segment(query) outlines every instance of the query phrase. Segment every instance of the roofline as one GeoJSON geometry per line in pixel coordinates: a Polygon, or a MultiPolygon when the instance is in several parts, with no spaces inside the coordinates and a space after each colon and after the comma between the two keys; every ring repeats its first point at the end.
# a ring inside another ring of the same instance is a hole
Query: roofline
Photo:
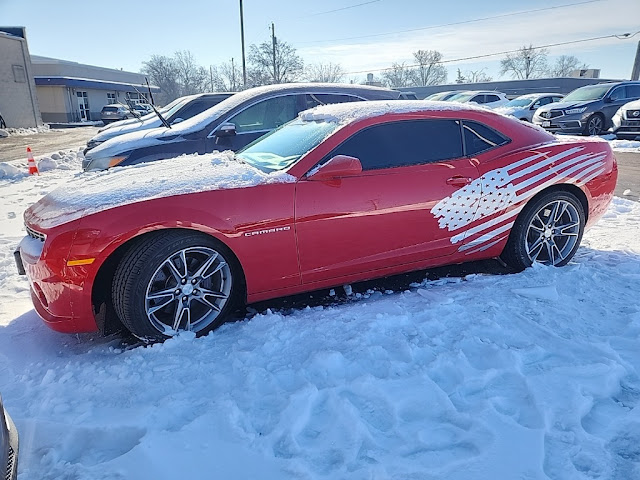
{"type": "MultiPolygon", "coordinates": [[[[147,85],[121,82],[108,81],[84,78],[61,76],[34,76],[35,86],[58,86],[69,87],[90,88],[104,90],[129,91],[133,88],[143,91],[147,91],[147,85]]],[[[158,93],[161,91],[160,87],[154,86],[150,86],[152,93],[158,93]]]]}

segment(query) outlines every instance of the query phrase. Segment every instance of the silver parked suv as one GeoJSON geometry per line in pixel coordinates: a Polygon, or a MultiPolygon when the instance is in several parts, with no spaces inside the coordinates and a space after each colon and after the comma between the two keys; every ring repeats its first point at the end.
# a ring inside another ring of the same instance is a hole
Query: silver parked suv
{"type": "Polygon", "coordinates": [[[553,133],[564,133],[590,135],[598,135],[603,133],[612,126],[612,117],[621,106],[633,100],[640,99],[640,82],[629,82],[605,83],[581,87],[571,92],[560,102],[540,107],[533,116],[533,123],[540,126],[553,133]]]}

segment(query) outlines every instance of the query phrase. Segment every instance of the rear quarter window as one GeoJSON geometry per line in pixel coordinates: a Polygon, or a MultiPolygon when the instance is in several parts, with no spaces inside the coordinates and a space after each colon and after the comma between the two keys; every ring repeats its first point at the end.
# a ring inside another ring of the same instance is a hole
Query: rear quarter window
{"type": "Polygon", "coordinates": [[[463,127],[466,156],[472,156],[506,144],[510,142],[509,138],[493,129],[485,125],[478,122],[467,120],[463,120],[463,127]]]}

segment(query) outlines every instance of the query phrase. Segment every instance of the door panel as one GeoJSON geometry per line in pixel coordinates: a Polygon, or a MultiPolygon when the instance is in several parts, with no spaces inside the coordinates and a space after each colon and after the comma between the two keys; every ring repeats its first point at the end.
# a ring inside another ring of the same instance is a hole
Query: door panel
{"type": "MultiPolygon", "coordinates": [[[[296,225],[301,272],[304,284],[379,269],[392,265],[403,264],[452,254],[458,246],[451,243],[449,230],[441,227],[431,210],[441,199],[462,188],[450,179],[457,177],[475,179],[479,176],[474,161],[465,158],[421,165],[383,169],[364,172],[359,176],[325,182],[302,180],[297,183],[296,196],[296,225]]],[[[465,214],[474,216],[475,209],[465,214]]]]}

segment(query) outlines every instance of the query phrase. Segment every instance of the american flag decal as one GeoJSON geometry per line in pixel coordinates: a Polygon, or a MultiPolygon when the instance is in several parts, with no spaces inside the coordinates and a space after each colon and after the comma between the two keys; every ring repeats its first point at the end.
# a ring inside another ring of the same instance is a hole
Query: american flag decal
{"type": "Polygon", "coordinates": [[[569,183],[580,187],[605,171],[606,153],[584,153],[585,147],[577,146],[559,152],[550,150],[536,153],[512,164],[489,171],[479,178],[440,201],[430,211],[438,220],[439,227],[454,232],[450,239],[453,244],[461,243],[458,251],[468,254],[486,250],[505,239],[527,200],[549,186],[559,183],[569,183]]]}

